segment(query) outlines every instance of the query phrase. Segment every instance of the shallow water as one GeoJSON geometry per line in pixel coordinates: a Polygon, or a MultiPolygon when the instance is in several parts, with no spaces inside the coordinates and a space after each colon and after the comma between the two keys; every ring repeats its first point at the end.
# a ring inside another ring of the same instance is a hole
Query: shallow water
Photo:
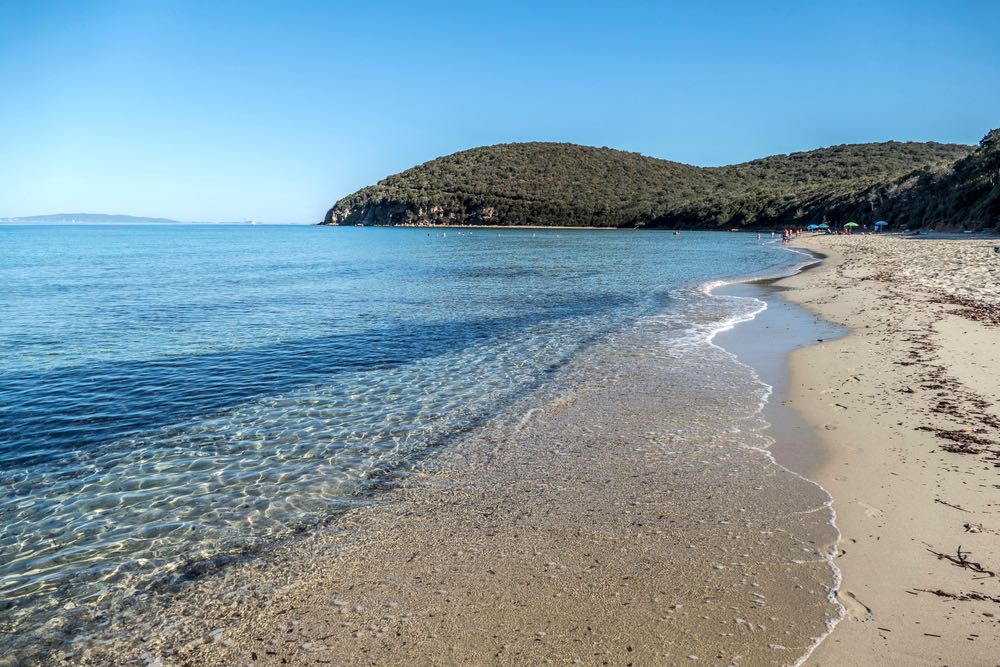
{"type": "MultiPolygon", "coordinates": [[[[748,419],[763,398],[759,382],[706,342],[706,333],[753,312],[750,299],[710,298],[695,287],[711,279],[781,271],[798,258],[739,234],[586,231],[448,230],[217,226],[0,227],[0,453],[0,600],[6,644],[57,645],[66,616],[97,619],[136,594],[160,590],[230,556],[253,551],[367,501],[431,453],[444,452],[548,382],[566,382],[559,370],[598,343],[648,352],[671,368],[700,368],[702,375],[677,374],[676,397],[685,407],[670,409],[678,428],[706,421],[699,443],[725,432],[736,403],[748,419]],[[716,391],[709,410],[696,410],[709,386],[716,391]]],[[[604,372],[585,363],[576,383],[604,372]]]]}
{"type": "Polygon", "coordinates": [[[793,664],[808,652],[841,613],[829,594],[838,581],[830,553],[837,535],[826,491],[774,462],[768,450],[771,431],[760,410],[770,390],[755,371],[712,343],[717,331],[751,317],[775,324],[759,299],[676,289],[674,309],[637,320],[594,342],[552,373],[544,384],[416,467],[416,474],[378,503],[352,511],[331,529],[320,529],[177,591],[177,596],[142,599],[106,624],[95,642],[77,641],[73,655],[84,664],[116,663],[140,653],[208,665],[240,664],[262,655],[266,664],[302,663],[351,655],[382,664],[430,664],[445,655],[454,663],[478,663],[488,658],[500,664],[582,663],[689,664],[692,655],[715,664],[793,664]],[[202,643],[205,637],[225,637],[225,642],[202,643]]]}

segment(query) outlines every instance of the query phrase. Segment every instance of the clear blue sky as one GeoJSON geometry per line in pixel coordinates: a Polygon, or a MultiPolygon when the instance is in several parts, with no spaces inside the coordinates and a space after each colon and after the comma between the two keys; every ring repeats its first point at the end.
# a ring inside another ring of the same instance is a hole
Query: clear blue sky
{"type": "Polygon", "coordinates": [[[610,147],[701,165],[716,165],[827,145],[895,139],[974,143],[1000,122],[1000,1],[808,2],[580,2],[426,3],[386,2],[36,1],[0,0],[0,216],[66,212],[109,212],[203,220],[317,221],[336,198],[414,164],[475,145],[547,139],[610,147]]]}

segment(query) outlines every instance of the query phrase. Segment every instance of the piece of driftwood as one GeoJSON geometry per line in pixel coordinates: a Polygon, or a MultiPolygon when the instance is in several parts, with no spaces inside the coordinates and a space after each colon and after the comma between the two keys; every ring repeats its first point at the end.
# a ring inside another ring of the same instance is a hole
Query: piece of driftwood
{"type": "Polygon", "coordinates": [[[929,545],[927,545],[929,552],[933,554],[940,560],[947,560],[960,567],[972,570],[977,573],[986,575],[990,577],[996,577],[996,573],[988,569],[978,562],[970,561],[967,557],[972,553],[967,551],[963,552],[960,544],[956,551],[956,555],[939,552],[929,545]]]}
{"type": "Polygon", "coordinates": [[[958,505],[953,504],[942,500],[938,498],[935,498],[934,501],[935,502],[945,505],[964,512],[970,512],[970,511],[958,505]]]}
{"type": "Polygon", "coordinates": [[[932,590],[930,589],[915,589],[915,591],[929,593],[941,597],[953,600],[962,601],[985,601],[1000,604],[1000,596],[992,596],[976,592],[962,593],[952,593],[939,589],[932,590]]]}

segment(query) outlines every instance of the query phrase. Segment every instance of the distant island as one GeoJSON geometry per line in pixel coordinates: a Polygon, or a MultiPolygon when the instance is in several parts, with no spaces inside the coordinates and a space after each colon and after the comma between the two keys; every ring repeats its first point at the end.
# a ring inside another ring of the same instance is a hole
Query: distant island
{"type": "Polygon", "coordinates": [[[511,143],[477,148],[441,157],[392,176],[338,200],[328,211],[322,225],[457,225],[720,229],[748,229],[886,219],[896,228],[924,228],[982,230],[1000,227],[1000,130],[993,130],[976,146],[934,143],[896,142],[844,145],[765,158],[729,166],[704,168],[606,148],[594,148],[565,143],[511,143]]]}
{"type": "Polygon", "coordinates": [[[182,221],[166,218],[133,216],[129,215],[94,213],[58,213],[45,215],[0,218],[0,223],[19,224],[156,224],[259,224],[254,221],[228,222],[182,221]]]}
{"type": "Polygon", "coordinates": [[[32,224],[166,224],[183,224],[179,221],[163,218],[154,218],[112,214],[78,213],[60,213],[44,215],[0,218],[0,222],[9,223],[32,224]]]}

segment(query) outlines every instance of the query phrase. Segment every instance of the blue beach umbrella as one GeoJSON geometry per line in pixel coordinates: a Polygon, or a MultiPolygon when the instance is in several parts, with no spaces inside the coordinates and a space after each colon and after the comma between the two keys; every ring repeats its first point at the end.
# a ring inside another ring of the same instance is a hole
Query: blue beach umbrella
{"type": "Polygon", "coordinates": [[[806,229],[810,231],[816,230],[819,227],[815,224],[811,224],[807,226],[806,229]]]}
{"type": "Polygon", "coordinates": [[[829,229],[829,225],[827,223],[824,223],[817,225],[817,229],[829,229]]]}
{"type": "Polygon", "coordinates": [[[881,220],[874,223],[874,227],[879,228],[883,227],[888,226],[888,222],[884,220],[881,220]]]}

